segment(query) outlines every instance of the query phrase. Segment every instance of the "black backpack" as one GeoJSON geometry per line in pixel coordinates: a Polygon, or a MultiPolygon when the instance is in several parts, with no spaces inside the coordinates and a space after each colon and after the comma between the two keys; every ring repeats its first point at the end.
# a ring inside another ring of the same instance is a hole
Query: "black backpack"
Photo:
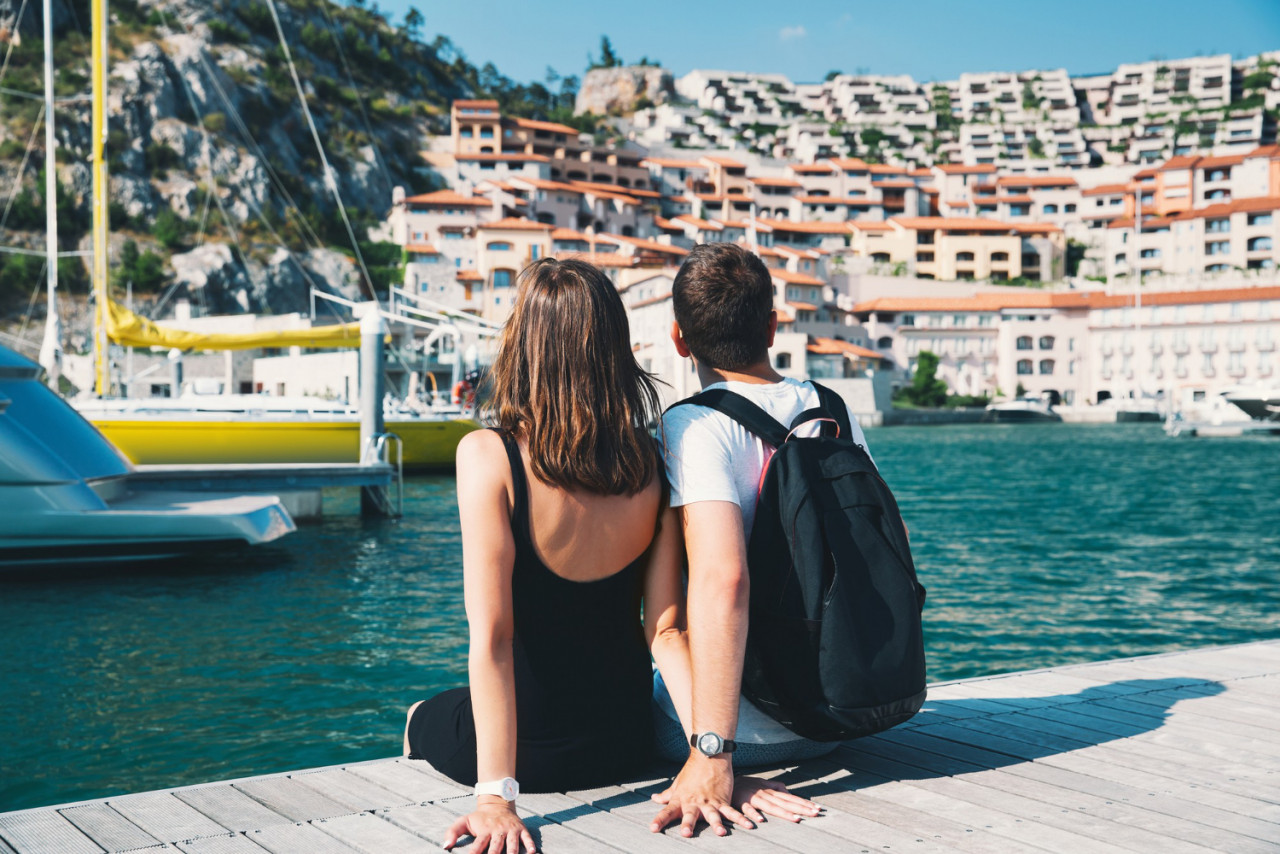
{"type": "Polygon", "coordinates": [[[918,582],[905,530],[895,499],[864,448],[851,440],[851,426],[844,401],[832,391],[814,382],[822,406],[802,412],[787,429],[749,399],[725,389],[710,389],[674,405],[697,404],[721,412],[776,449],[765,470],[748,551],[750,610],[742,693],[760,709],[798,735],[824,742],[872,735],[910,719],[921,707],[927,694],[921,616],[926,589],[918,582]],[[790,435],[802,423],[824,420],[819,437],[801,438],[790,435]]]}

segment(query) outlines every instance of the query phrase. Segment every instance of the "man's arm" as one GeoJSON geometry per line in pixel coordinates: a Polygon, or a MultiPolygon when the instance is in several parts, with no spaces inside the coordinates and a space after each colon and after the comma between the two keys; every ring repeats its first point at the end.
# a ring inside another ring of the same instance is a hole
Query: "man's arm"
{"type": "MultiPolygon", "coordinates": [[[[746,549],[741,512],[737,504],[726,501],[702,501],[680,507],[689,565],[688,604],[688,632],[692,663],[692,724],[695,733],[714,732],[729,740],[735,736],[748,622],[749,585],[746,562],[746,549]]],[[[747,829],[754,826],[731,805],[734,778],[731,753],[709,758],[694,749],[671,787],[662,795],[667,804],[650,826],[656,832],[680,816],[682,836],[691,836],[698,819],[703,817],[718,835],[726,834],[722,816],[747,829]]]]}

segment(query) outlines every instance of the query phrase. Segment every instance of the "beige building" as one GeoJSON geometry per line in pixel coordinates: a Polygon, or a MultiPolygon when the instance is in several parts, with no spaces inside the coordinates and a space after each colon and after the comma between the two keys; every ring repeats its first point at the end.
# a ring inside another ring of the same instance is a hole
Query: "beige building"
{"type": "Polygon", "coordinates": [[[477,272],[481,280],[480,315],[491,320],[503,321],[514,305],[518,275],[529,263],[551,255],[553,226],[522,219],[509,218],[479,226],[476,233],[477,249],[477,272]]]}

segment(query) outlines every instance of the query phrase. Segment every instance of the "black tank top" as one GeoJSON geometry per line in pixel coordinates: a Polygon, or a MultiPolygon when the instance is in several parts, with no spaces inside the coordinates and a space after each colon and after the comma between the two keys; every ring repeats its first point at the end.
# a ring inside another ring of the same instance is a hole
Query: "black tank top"
{"type": "Polygon", "coordinates": [[[509,459],[513,478],[512,526],[516,552],[512,577],[514,624],[514,664],[519,741],[553,741],[602,765],[630,769],[649,757],[652,740],[651,706],[652,672],[641,620],[644,555],[613,574],[594,581],[571,581],[552,572],[537,555],[532,541],[528,482],[518,445],[510,435],[500,431],[509,459]]]}

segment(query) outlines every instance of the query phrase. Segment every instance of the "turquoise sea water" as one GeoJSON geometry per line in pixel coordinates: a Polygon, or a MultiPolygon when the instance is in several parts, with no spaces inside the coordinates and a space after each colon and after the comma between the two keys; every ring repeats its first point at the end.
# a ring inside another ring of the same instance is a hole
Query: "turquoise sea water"
{"type": "MultiPolygon", "coordinates": [[[[0,811],[212,780],[388,756],[399,751],[404,708],[435,691],[465,682],[465,621],[461,605],[460,552],[452,476],[411,479],[403,519],[370,521],[338,514],[264,549],[217,555],[94,576],[0,583],[0,811]]],[[[869,430],[869,444],[908,521],[920,574],[927,587],[926,638],[932,680],[1280,636],[1280,442],[1266,439],[1168,440],[1155,425],[974,426],[869,430]]],[[[327,499],[327,508],[354,507],[353,494],[327,499]]]]}

